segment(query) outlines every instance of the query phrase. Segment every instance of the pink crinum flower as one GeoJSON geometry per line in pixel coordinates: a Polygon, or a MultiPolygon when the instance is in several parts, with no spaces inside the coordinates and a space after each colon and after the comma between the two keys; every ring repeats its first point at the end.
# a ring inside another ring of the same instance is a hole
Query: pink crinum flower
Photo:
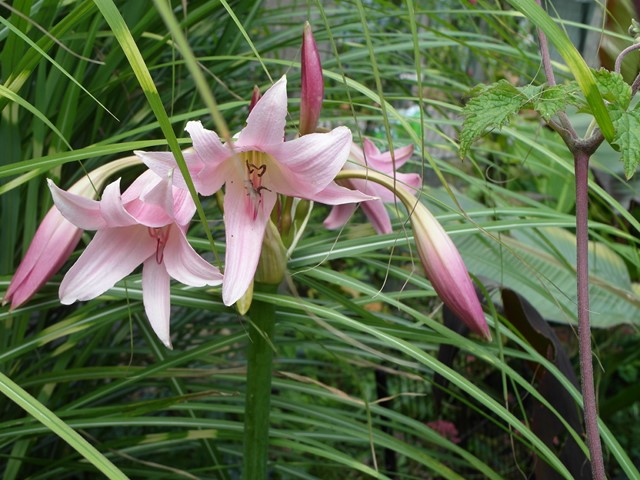
{"type": "MultiPolygon", "coordinates": [[[[52,276],[58,272],[74,250],[82,235],[82,230],[66,220],[54,205],[48,212],[39,226],[21,262],[12,278],[7,291],[2,301],[2,305],[11,302],[10,310],[16,309],[31,298],[52,276]]],[[[140,162],[137,157],[126,157],[101,166],[92,171],[70,187],[69,192],[91,198],[95,198],[96,190],[102,187],[110,175],[122,169],[140,162]]]]}
{"type": "MultiPolygon", "coordinates": [[[[333,204],[364,201],[372,198],[339,186],[332,181],[347,159],[351,143],[351,132],[345,127],[338,127],[327,133],[312,133],[290,141],[284,141],[287,107],[286,80],[284,76],[267,90],[250,112],[244,129],[230,142],[223,144],[215,132],[204,129],[200,122],[189,122],[185,128],[193,140],[193,152],[185,152],[185,159],[197,191],[204,195],[211,195],[225,185],[224,216],[226,235],[226,253],[222,296],[225,305],[232,305],[243,296],[251,284],[258,262],[266,226],[279,194],[333,204]]],[[[162,176],[177,166],[173,154],[160,152],[135,152],[155,172],[162,176]]],[[[187,188],[184,180],[176,170],[174,181],[176,186],[187,188]]]]}
{"type": "MultiPolygon", "coordinates": [[[[347,164],[344,168],[355,169],[364,169],[365,165],[369,168],[392,177],[400,184],[410,189],[419,189],[422,183],[420,175],[413,173],[406,174],[395,172],[394,168],[400,168],[411,156],[413,152],[413,145],[398,148],[394,150],[395,163],[390,152],[381,153],[371,140],[364,138],[363,143],[364,151],[353,142],[349,157],[352,162],[347,164]]],[[[373,182],[361,179],[351,179],[342,181],[346,186],[372,196],[378,197],[378,199],[366,202],[361,205],[365,214],[378,234],[392,233],[392,229],[389,215],[383,202],[392,203],[397,200],[394,194],[388,189],[373,182]]],[[[335,205],[324,222],[325,227],[329,229],[336,229],[345,225],[356,209],[356,204],[335,205]]]]}
{"type": "Polygon", "coordinates": [[[125,192],[121,195],[119,179],[106,187],[99,202],[61,190],[48,180],[56,206],[69,221],[84,230],[97,230],[96,234],[83,253],[67,273],[60,286],[59,294],[61,303],[70,304],[76,301],[93,299],[113,287],[115,283],[131,273],[138,265],[143,264],[142,280],[143,298],[146,313],[155,332],[163,343],[171,349],[169,320],[170,312],[170,277],[190,286],[220,285],[223,277],[218,270],[195,252],[188,242],[185,235],[189,223],[195,211],[195,206],[187,191],[172,186],[171,171],[163,179],[151,171],[147,171],[135,180],[125,192]]]}

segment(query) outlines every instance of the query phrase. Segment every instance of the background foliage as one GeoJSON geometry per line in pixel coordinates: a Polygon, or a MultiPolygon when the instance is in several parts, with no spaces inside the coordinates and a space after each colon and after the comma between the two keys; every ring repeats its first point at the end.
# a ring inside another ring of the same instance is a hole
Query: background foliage
{"type": "MultiPolygon", "coordinates": [[[[493,2],[272,2],[214,1],[164,2],[17,0],[1,8],[0,160],[0,288],[5,288],[51,202],[44,178],[67,188],[86,171],[137,149],[166,149],[169,141],[190,142],[182,130],[187,120],[200,119],[212,128],[211,113],[219,112],[233,133],[242,128],[254,83],[263,89],[286,72],[289,80],[290,134],[295,134],[298,105],[300,41],[303,21],[310,20],[322,53],[326,82],[323,126],[349,125],[356,139],[369,135],[384,150],[413,143],[417,149],[409,168],[424,175],[424,198],[460,248],[471,273],[483,283],[495,341],[487,345],[456,332],[420,268],[401,207],[390,206],[395,233],[378,237],[359,212],[345,229],[334,233],[321,228],[328,209],[316,204],[308,227],[290,261],[288,279],[278,295],[258,297],[278,307],[270,460],[273,478],[513,478],[551,470],[561,478],[580,477],[570,460],[585,460],[580,426],[559,410],[564,401],[575,414],[581,398],[570,377],[575,350],[575,227],[571,159],[559,140],[532,115],[521,114],[511,127],[489,132],[475,142],[464,160],[457,158],[462,107],[472,86],[504,79],[517,87],[542,82],[533,26],[520,15],[493,2]],[[536,412],[545,405],[561,432],[547,441],[536,412]],[[127,50],[122,19],[142,56],[135,60],[127,50]],[[199,68],[216,105],[198,85],[191,66],[199,68]],[[190,52],[169,31],[174,26],[187,38],[190,52]],[[552,378],[560,387],[546,391],[542,383],[552,378]],[[508,296],[503,285],[525,298],[508,296]],[[154,85],[142,82],[146,69],[154,85]],[[567,457],[571,437],[576,449],[567,457]],[[163,20],[161,6],[172,14],[163,20]]],[[[247,320],[222,305],[218,290],[172,289],[173,352],[165,349],[152,334],[141,306],[140,276],[135,274],[95,301],[63,307],[57,300],[58,274],[30,303],[14,311],[0,310],[0,467],[5,479],[96,478],[96,468],[113,478],[237,478],[241,462],[247,320]]],[[[610,476],[637,478],[640,358],[637,349],[639,319],[637,181],[624,181],[618,153],[604,149],[596,155],[591,179],[592,305],[603,435],[610,476]]],[[[224,251],[221,216],[214,198],[202,203],[219,253],[224,251]]],[[[201,252],[212,250],[198,222],[189,230],[193,246],[201,252]]],[[[630,37],[597,28],[597,35],[629,44],[630,37]]]]}

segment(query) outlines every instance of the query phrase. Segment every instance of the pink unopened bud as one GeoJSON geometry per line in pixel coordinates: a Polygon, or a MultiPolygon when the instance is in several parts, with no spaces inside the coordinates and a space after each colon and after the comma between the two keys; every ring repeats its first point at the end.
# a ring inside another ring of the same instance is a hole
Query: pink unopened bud
{"type": "Polygon", "coordinates": [[[299,130],[301,136],[315,131],[322,107],[324,92],[324,86],[321,63],[317,47],[312,32],[310,24],[305,21],[303,36],[301,58],[301,92],[300,115],[300,121],[299,130]]]}
{"type": "Polygon", "coordinates": [[[411,221],[418,253],[430,282],[441,299],[471,330],[490,341],[491,335],[480,304],[468,272],[461,256],[455,245],[437,220],[421,202],[416,201],[411,216],[411,221]]]}
{"type": "MultiPolygon", "coordinates": [[[[31,298],[62,266],[74,250],[82,234],[82,230],[78,228],[63,217],[59,211],[54,205],[48,212],[38,228],[32,241],[22,261],[16,271],[11,281],[8,289],[2,301],[2,305],[11,302],[10,310],[17,308],[31,298]]],[[[78,181],[68,191],[89,198],[95,197],[95,189],[99,189],[113,173],[132,165],[140,163],[139,159],[134,156],[114,161],[100,167],[78,181]]]]}
{"type": "Polygon", "coordinates": [[[259,88],[256,84],[253,89],[253,91],[251,99],[249,105],[249,110],[250,112],[257,103],[261,97],[261,93],[259,88]]]}
{"type": "Polygon", "coordinates": [[[457,248],[441,225],[425,206],[406,188],[390,177],[373,170],[350,169],[339,172],[336,176],[336,180],[344,180],[359,179],[377,183],[391,191],[410,213],[410,218],[418,253],[428,278],[444,304],[473,331],[490,341],[491,335],[469,274],[457,248]]]}

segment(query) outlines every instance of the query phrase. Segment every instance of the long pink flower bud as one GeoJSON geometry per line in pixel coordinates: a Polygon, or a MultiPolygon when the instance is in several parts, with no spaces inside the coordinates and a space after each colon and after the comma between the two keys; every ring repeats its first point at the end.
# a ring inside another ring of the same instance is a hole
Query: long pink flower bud
{"type": "Polygon", "coordinates": [[[473,331],[486,339],[491,341],[491,334],[485,319],[482,309],[466,267],[457,248],[442,226],[425,206],[420,202],[416,200],[411,216],[411,222],[414,232],[414,237],[419,256],[424,267],[429,280],[442,301],[473,331]]]}
{"type": "Polygon", "coordinates": [[[317,126],[322,106],[324,94],[324,84],[321,63],[316,43],[313,36],[309,22],[305,22],[303,34],[301,58],[301,89],[300,120],[299,131],[301,136],[315,131],[317,126]]]}
{"type": "MultiPolygon", "coordinates": [[[[72,253],[79,241],[82,234],[81,230],[64,218],[54,205],[48,212],[39,226],[29,247],[22,261],[18,267],[11,281],[8,289],[2,301],[2,305],[11,302],[10,310],[15,309],[30,299],[62,266],[72,253]]],[[[95,197],[96,189],[100,189],[110,175],[124,168],[141,163],[137,156],[131,156],[111,162],[96,169],[87,176],[83,177],[70,188],[69,192],[90,198],[95,197]]]]}
{"type": "Polygon", "coordinates": [[[428,209],[405,188],[391,178],[373,170],[343,170],[336,176],[336,180],[363,179],[377,183],[392,191],[410,213],[411,224],[418,253],[428,278],[439,297],[471,330],[488,340],[491,340],[491,334],[467,269],[457,248],[441,225],[428,209]]]}

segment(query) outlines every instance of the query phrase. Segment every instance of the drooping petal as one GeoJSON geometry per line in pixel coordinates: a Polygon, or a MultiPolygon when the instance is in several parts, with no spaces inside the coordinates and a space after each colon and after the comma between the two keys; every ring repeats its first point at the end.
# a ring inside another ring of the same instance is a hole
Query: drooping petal
{"type": "Polygon", "coordinates": [[[58,188],[50,179],[46,179],[55,204],[61,214],[73,224],[82,229],[87,230],[96,230],[105,226],[106,223],[102,216],[100,209],[99,202],[88,198],[70,193],[58,188]]]}
{"type": "Polygon", "coordinates": [[[332,230],[337,229],[345,225],[349,220],[354,213],[356,209],[357,205],[355,203],[351,204],[336,205],[331,209],[330,214],[326,218],[323,223],[326,228],[332,230]]]}
{"type": "Polygon", "coordinates": [[[366,216],[378,234],[385,234],[392,233],[392,228],[390,218],[385,206],[381,200],[371,200],[373,201],[363,202],[361,205],[366,216]]]}
{"type": "Polygon", "coordinates": [[[343,187],[334,182],[330,182],[322,191],[313,194],[303,195],[299,195],[299,197],[304,198],[329,205],[337,205],[370,201],[375,199],[377,197],[370,196],[359,191],[343,187]]]}
{"type": "Polygon", "coordinates": [[[164,263],[167,271],[171,277],[184,284],[196,287],[199,287],[207,285],[214,286],[222,283],[222,275],[217,268],[197,254],[188,242],[184,234],[181,229],[173,226],[170,233],[164,252],[164,263]]]}
{"type": "Polygon", "coordinates": [[[413,154],[414,146],[410,145],[394,149],[394,154],[393,159],[390,151],[382,153],[380,151],[372,141],[365,137],[363,140],[364,152],[364,160],[367,166],[385,173],[392,173],[395,167],[397,169],[404,165],[411,156],[413,154]]]}
{"type": "Polygon", "coordinates": [[[75,248],[81,237],[82,231],[63,217],[54,205],[42,221],[22,261],[13,276],[2,303],[12,302],[9,309],[13,310],[31,298],[42,285],[58,271],[75,248]]]}
{"type": "Polygon", "coordinates": [[[113,228],[98,231],[81,256],[66,274],[60,286],[59,294],[61,303],[70,304],[78,300],[87,300],[97,297],[112,287],[115,283],[129,274],[146,259],[155,254],[157,243],[149,235],[146,227],[136,226],[113,228]]]}
{"type": "Polygon", "coordinates": [[[265,148],[264,151],[272,156],[278,164],[279,170],[268,172],[275,191],[290,196],[301,197],[318,192],[326,187],[335,177],[345,163],[349,154],[351,142],[351,131],[345,127],[338,127],[330,132],[309,134],[294,140],[265,148]]]}
{"type": "Polygon", "coordinates": [[[226,234],[226,249],[224,279],[222,294],[224,304],[230,306],[242,297],[249,287],[253,279],[260,255],[266,226],[277,197],[275,193],[264,190],[260,196],[259,204],[254,204],[252,199],[247,193],[241,180],[227,181],[224,202],[224,218],[226,234]]]}
{"type": "Polygon", "coordinates": [[[145,311],[153,330],[165,346],[172,350],[170,334],[170,278],[163,264],[157,262],[153,255],[144,262],[142,277],[143,301],[145,311]]]}
{"type": "MultiPolygon", "coordinates": [[[[286,76],[282,76],[274,85],[269,88],[252,109],[247,119],[247,125],[239,134],[236,144],[241,147],[245,146],[262,147],[274,144],[280,144],[284,142],[284,133],[286,122],[287,107],[286,76]]],[[[262,148],[256,148],[258,151],[262,148]]]]}

